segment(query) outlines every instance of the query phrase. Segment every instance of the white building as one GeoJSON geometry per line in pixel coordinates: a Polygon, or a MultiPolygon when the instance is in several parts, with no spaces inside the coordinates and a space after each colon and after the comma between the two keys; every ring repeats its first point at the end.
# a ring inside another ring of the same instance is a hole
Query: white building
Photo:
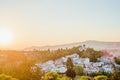
{"type": "Polygon", "coordinates": [[[105,72],[109,72],[110,73],[114,71],[114,69],[113,69],[111,64],[107,65],[102,66],[103,71],[105,72]]]}
{"type": "Polygon", "coordinates": [[[95,67],[100,67],[105,64],[103,63],[105,62],[96,62],[92,64],[94,68],[95,67]]]}
{"type": "Polygon", "coordinates": [[[87,50],[87,49],[86,45],[82,45],[79,49],[80,51],[87,50]]]}
{"type": "Polygon", "coordinates": [[[57,59],[54,61],[55,66],[56,65],[62,65],[63,63],[63,59],[61,58],[57,59]]]}
{"type": "Polygon", "coordinates": [[[84,68],[85,72],[89,74],[89,73],[98,72],[101,70],[98,68],[90,67],[92,68],[84,68]]]}
{"type": "Polygon", "coordinates": [[[67,62],[67,58],[65,57],[61,57],[61,58],[64,63],[67,62]]]}
{"type": "Polygon", "coordinates": [[[66,67],[59,67],[61,68],[57,68],[56,72],[63,73],[64,73],[68,70],[67,69],[66,67]]]}
{"type": "Polygon", "coordinates": [[[42,70],[46,72],[51,71],[62,73],[65,73],[67,69],[65,65],[66,64],[62,64],[66,62],[68,58],[71,58],[73,62],[73,64],[84,67],[85,72],[87,73],[98,72],[102,70],[106,72],[113,72],[113,69],[111,64],[107,64],[105,65],[106,62],[111,62],[112,59],[107,58],[105,57],[101,57],[100,60],[102,62],[94,62],[96,63],[90,62],[90,59],[88,58],[79,58],[79,55],[75,53],[75,54],[65,56],[67,57],[62,57],[58,59],[54,60],[56,61],[50,60],[42,64],[41,63],[37,64],[36,65],[42,68],[42,70]]]}
{"type": "Polygon", "coordinates": [[[67,55],[66,58],[79,58],[79,55],[76,53],[75,53],[71,55],[67,55]]]}
{"type": "Polygon", "coordinates": [[[114,62],[114,58],[112,57],[102,56],[102,57],[98,59],[102,62],[104,62],[109,63],[114,62]]]}

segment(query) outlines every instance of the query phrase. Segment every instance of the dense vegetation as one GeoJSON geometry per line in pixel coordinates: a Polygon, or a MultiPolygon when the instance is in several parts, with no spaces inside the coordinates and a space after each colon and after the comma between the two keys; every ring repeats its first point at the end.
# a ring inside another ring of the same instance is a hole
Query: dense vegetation
{"type": "Polygon", "coordinates": [[[7,51],[1,50],[0,53],[0,72],[1,76],[0,75],[0,80],[72,80],[70,79],[79,80],[94,80],[92,79],[99,80],[106,80],[107,77],[110,80],[120,80],[119,76],[120,74],[120,68],[115,69],[115,73],[111,74],[107,73],[94,73],[90,75],[86,75],[83,68],[84,67],[73,65],[72,61],[69,57],[66,63],[67,69],[66,73],[62,74],[54,73],[56,72],[51,72],[43,73],[43,71],[41,71],[41,68],[35,66],[36,63],[41,62],[41,63],[45,62],[49,60],[54,60],[64,56],[69,55],[75,53],[79,54],[80,57],[85,58],[90,58],[90,61],[94,62],[98,61],[97,58],[101,57],[101,52],[99,51],[95,51],[95,50],[91,48],[87,48],[86,50],[81,51],[79,50],[80,46],[79,46],[68,49],[69,48],[64,49],[60,49],[53,51],[49,49],[47,50],[43,50],[25,51],[13,51],[9,50],[7,51]],[[1,77],[7,78],[9,77],[11,79],[1,79],[1,77]],[[34,66],[36,67],[33,67],[34,66]],[[3,75],[4,74],[6,75],[3,75]],[[7,76],[8,75],[10,76],[7,76]]]}
{"type": "Polygon", "coordinates": [[[119,64],[120,64],[120,58],[114,57],[116,58],[114,58],[116,63],[119,64]]]}
{"type": "Polygon", "coordinates": [[[78,55],[80,55],[80,57],[85,58],[89,58],[91,62],[97,62],[99,60],[97,58],[101,57],[101,52],[100,51],[96,51],[92,48],[87,48],[87,50],[84,50],[80,52],[82,53],[78,55]]]}

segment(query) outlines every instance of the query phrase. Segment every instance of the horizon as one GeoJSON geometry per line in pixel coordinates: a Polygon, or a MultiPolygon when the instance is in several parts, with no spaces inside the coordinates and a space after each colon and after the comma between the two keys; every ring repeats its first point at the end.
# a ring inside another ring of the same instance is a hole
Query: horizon
{"type": "MultiPolygon", "coordinates": [[[[120,43],[120,41],[116,41],[115,43],[114,41],[97,41],[97,40],[86,40],[86,41],[72,42],[72,43],[56,44],[56,45],[43,45],[41,46],[41,45],[31,45],[31,46],[24,47],[20,49],[0,49],[0,50],[13,50],[14,51],[15,50],[15,51],[22,51],[28,49],[28,50],[31,49],[31,50],[35,48],[40,48],[41,50],[47,50],[48,49],[54,50],[54,49],[52,49],[52,47],[56,47],[55,51],[57,49],[59,49],[59,48],[72,48],[72,47],[76,47],[76,46],[83,46],[85,44],[86,46],[94,49],[97,50],[97,49],[95,49],[95,47],[88,46],[89,44],[84,42],[92,42],[93,43],[93,42],[98,42],[99,43],[99,42],[101,43],[101,42],[103,42],[103,43],[112,43],[113,48],[114,47],[114,49],[113,50],[119,50],[117,48],[115,48],[115,46],[114,46],[116,43],[120,43]],[[68,46],[68,45],[72,45],[72,46],[68,46]],[[82,43],[81,45],[80,43],[82,43]],[[43,49],[41,49],[42,47],[43,49]],[[62,47],[59,47],[62,46],[62,47]],[[67,46],[65,47],[65,46],[67,46]],[[79,44],[79,45],[78,44],[79,44]]],[[[98,51],[101,51],[101,50],[98,50],[98,51]]],[[[106,46],[107,46],[107,45],[106,46]]],[[[107,49],[106,50],[107,50],[107,49]]],[[[112,49],[111,49],[112,50],[112,49]]]]}
{"type": "Polygon", "coordinates": [[[54,0],[48,1],[50,0],[42,1],[37,1],[39,0],[31,1],[27,1],[22,0],[18,1],[14,0],[1,0],[0,3],[0,12],[1,10],[0,17],[0,22],[1,20],[0,27],[0,49],[10,49],[17,50],[32,46],[43,46],[50,45],[50,46],[73,43],[82,42],[90,40],[100,41],[111,42],[120,42],[120,23],[120,4],[119,6],[120,1],[118,0],[105,0],[107,1],[101,0],[97,1],[93,0],[77,0],[71,1],[73,0],[65,1],[64,0],[58,1],[54,0]]]}

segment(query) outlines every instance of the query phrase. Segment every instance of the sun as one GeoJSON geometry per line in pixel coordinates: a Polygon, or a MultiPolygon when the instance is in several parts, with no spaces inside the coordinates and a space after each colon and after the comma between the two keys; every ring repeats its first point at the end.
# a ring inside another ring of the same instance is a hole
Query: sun
{"type": "Polygon", "coordinates": [[[12,42],[13,36],[12,32],[10,30],[6,29],[0,29],[0,44],[8,44],[12,42]]]}

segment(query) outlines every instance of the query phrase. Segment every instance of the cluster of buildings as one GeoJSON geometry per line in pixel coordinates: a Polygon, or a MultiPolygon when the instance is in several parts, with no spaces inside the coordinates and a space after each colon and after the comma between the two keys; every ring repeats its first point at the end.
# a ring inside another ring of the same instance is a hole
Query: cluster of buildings
{"type": "Polygon", "coordinates": [[[50,60],[44,63],[40,63],[36,64],[37,66],[41,67],[43,71],[48,72],[48,71],[52,71],[60,73],[65,73],[67,69],[65,64],[68,58],[71,58],[73,62],[74,65],[81,66],[85,69],[84,70],[87,74],[97,72],[102,71],[106,72],[111,73],[114,71],[112,63],[111,65],[110,63],[114,61],[112,58],[107,57],[103,57],[99,58],[99,61],[101,62],[90,62],[90,59],[88,58],[80,58],[78,54],[74,53],[75,54],[64,56],[66,57],[61,57],[61,58],[54,60],[56,61],[50,60]]]}

